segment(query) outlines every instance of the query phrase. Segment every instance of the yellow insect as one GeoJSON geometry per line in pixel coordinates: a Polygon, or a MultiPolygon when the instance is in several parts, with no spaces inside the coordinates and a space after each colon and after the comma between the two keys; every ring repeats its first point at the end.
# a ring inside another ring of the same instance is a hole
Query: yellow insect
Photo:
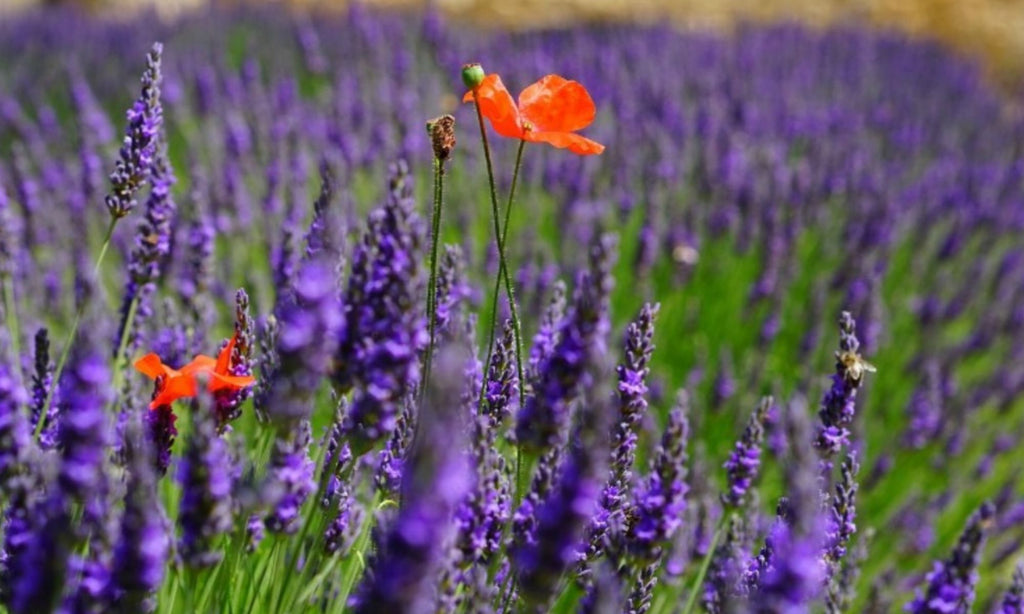
{"type": "Polygon", "coordinates": [[[837,352],[837,360],[843,367],[845,371],[844,378],[853,385],[859,385],[864,377],[865,373],[873,373],[877,372],[876,367],[862,358],[857,352],[849,351],[837,352]]]}

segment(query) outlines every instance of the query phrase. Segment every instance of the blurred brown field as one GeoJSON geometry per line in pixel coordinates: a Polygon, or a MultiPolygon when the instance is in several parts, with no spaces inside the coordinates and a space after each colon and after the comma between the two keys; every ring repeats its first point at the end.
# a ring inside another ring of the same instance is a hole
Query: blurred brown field
{"type": "MultiPolygon", "coordinates": [[[[640,0],[436,0],[432,3],[448,17],[484,26],[527,28],[563,25],[583,21],[623,21],[651,22],[668,19],[681,27],[727,30],[738,22],[791,20],[819,26],[841,23],[861,23],[904,31],[916,36],[934,37],[983,62],[992,76],[1004,84],[1020,84],[1024,75],[1024,0],[640,0]]],[[[153,6],[162,14],[169,15],[206,5],[210,0],[63,0],[101,12],[123,13],[126,8],[153,6]]],[[[348,2],[341,0],[261,0],[266,2],[288,4],[302,10],[342,10],[348,2]]],[[[422,0],[368,0],[365,4],[393,8],[422,8],[427,3],[422,0]]],[[[0,0],[0,9],[15,9],[41,3],[57,4],[62,0],[0,0]]],[[[221,5],[260,0],[214,1],[221,5]]]]}

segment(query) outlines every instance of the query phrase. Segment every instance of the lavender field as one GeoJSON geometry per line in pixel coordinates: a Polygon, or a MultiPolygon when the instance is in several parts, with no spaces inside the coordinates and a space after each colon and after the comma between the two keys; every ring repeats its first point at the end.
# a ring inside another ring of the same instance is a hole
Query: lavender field
{"type": "Polygon", "coordinates": [[[980,68],[932,43],[854,28],[813,31],[796,25],[746,26],[729,35],[610,25],[515,34],[444,23],[435,15],[378,15],[357,6],[341,15],[298,16],[272,10],[191,14],[168,24],[148,15],[105,21],[69,12],[29,13],[0,23],[0,610],[17,614],[56,612],[341,612],[1024,613],[1024,485],[1019,448],[1024,425],[1024,106],[987,83],[980,68]]]}

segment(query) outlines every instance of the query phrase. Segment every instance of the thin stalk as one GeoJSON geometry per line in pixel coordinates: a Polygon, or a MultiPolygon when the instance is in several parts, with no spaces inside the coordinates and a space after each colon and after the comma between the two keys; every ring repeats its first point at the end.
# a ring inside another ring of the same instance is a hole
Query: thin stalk
{"type": "Polygon", "coordinates": [[[428,318],[429,340],[424,363],[424,373],[421,380],[420,391],[421,400],[425,393],[427,384],[429,380],[432,363],[432,356],[435,345],[437,300],[437,266],[439,239],[442,212],[444,167],[442,161],[435,157],[434,164],[434,198],[432,220],[431,255],[427,307],[428,318]]]}
{"type": "Polygon", "coordinates": [[[715,553],[718,542],[720,539],[727,515],[723,514],[714,533],[707,552],[689,593],[683,614],[691,614],[696,604],[697,598],[715,553]]]}
{"type": "MultiPolygon", "coordinates": [[[[45,426],[50,407],[52,403],[54,393],[66,364],[84,312],[85,306],[84,302],[77,307],[73,322],[61,354],[54,371],[49,389],[46,396],[34,433],[34,438],[38,439],[45,426]]],[[[97,277],[98,273],[109,247],[114,229],[119,218],[112,216],[108,226],[96,261],[93,270],[93,278],[97,277]]]]}
{"type": "MultiPolygon", "coordinates": [[[[19,364],[21,360],[20,339],[20,326],[15,303],[14,290],[11,276],[5,274],[0,285],[3,295],[3,304],[5,312],[7,326],[9,333],[14,362],[15,364],[19,364]]],[[[21,380],[21,369],[15,369],[17,378],[21,380]]]]}
{"type": "MultiPolygon", "coordinates": [[[[522,378],[522,366],[520,333],[521,329],[513,288],[509,276],[505,253],[505,235],[502,231],[499,213],[493,168],[488,140],[482,114],[477,97],[477,90],[473,89],[473,97],[484,151],[489,183],[496,244],[499,256],[499,279],[504,279],[507,298],[509,302],[514,331],[517,372],[519,376],[519,393],[520,404],[523,403],[524,382],[522,378]]],[[[521,141],[516,163],[510,197],[507,209],[510,209],[521,160],[522,152],[526,141],[521,141]]],[[[492,305],[491,336],[492,344],[497,314],[497,304],[496,299],[492,305]]],[[[485,365],[490,362],[490,350],[487,355],[485,365]]],[[[508,219],[508,210],[505,217],[508,219]]]]}

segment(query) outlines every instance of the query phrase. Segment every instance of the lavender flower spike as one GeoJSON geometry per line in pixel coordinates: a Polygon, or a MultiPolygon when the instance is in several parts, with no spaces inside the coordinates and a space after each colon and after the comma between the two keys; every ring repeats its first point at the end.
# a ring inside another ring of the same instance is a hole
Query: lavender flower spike
{"type": "Polygon", "coordinates": [[[681,390],[679,401],[669,415],[669,420],[662,437],[661,443],[656,452],[651,472],[636,492],[628,534],[630,552],[642,562],[654,562],[660,557],[662,545],[668,542],[682,523],[685,506],[685,496],[689,489],[686,482],[687,442],[689,431],[686,410],[688,405],[681,390]]]}
{"type": "MultiPolygon", "coordinates": [[[[243,288],[236,290],[234,335],[235,343],[229,362],[229,373],[234,376],[245,376],[252,375],[252,356],[255,339],[254,323],[249,311],[249,296],[243,288]]],[[[250,395],[253,388],[247,387],[239,390],[227,390],[218,392],[215,396],[215,405],[218,423],[222,429],[229,422],[239,417],[241,413],[241,405],[250,395]]]]}
{"type": "MultiPolygon", "coordinates": [[[[181,534],[178,548],[185,565],[192,567],[203,567],[215,565],[223,556],[216,541],[231,528],[231,458],[225,443],[217,434],[216,420],[212,410],[212,399],[205,395],[199,395],[192,404],[193,425],[179,469],[178,476],[182,489],[178,518],[181,534]]],[[[205,389],[205,382],[199,382],[199,391],[205,389]]]]}
{"type": "Polygon", "coordinates": [[[963,533],[949,558],[944,561],[935,563],[932,571],[927,576],[927,585],[907,607],[907,611],[913,614],[969,614],[975,595],[975,587],[981,550],[987,529],[992,525],[996,508],[990,503],[986,502],[971,516],[963,533]]]}
{"type": "Polygon", "coordinates": [[[149,177],[154,158],[157,138],[163,119],[160,97],[162,43],[155,43],[147,57],[147,67],[142,77],[142,86],[140,96],[127,113],[128,125],[115,170],[110,176],[111,192],[106,196],[105,203],[112,217],[118,219],[128,215],[136,206],[135,195],[149,177]]]}
{"type": "MultiPolygon", "coordinates": [[[[33,429],[41,418],[47,395],[52,385],[53,372],[54,366],[50,358],[48,330],[44,327],[37,331],[34,341],[34,370],[32,376],[31,409],[30,407],[31,425],[33,429]]],[[[46,450],[54,448],[57,443],[58,421],[60,399],[55,396],[51,404],[45,420],[46,426],[40,435],[39,441],[40,447],[46,450]]]]}
{"type": "Polygon", "coordinates": [[[7,362],[0,364],[0,492],[9,497],[13,489],[12,482],[21,471],[25,453],[31,444],[31,434],[23,412],[27,399],[27,395],[7,362]]]}
{"type": "Polygon", "coordinates": [[[545,612],[563,574],[578,557],[585,531],[598,504],[601,479],[606,469],[607,455],[607,440],[611,422],[612,410],[607,389],[599,385],[588,398],[579,416],[577,428],[557,481],[546,498],[535,507],[536,529],[532,540],[516,544],[511,551],[513,564],[518,575],[520,598],[525,601],[526,611],[545,612]]]}
{"type": "Polygon", "coordinates": [[[151,297],[156,288],[155,284],[160,277],[162,264],[169,254],[171,247],[171,226],[176,207],[170,192],[175,179],[163,141],[157,141],[151,171],[152,190],[145,206],[145,216],[138,226],[128,265],[128,274],[120,311],[120,322],[114,348],[115,359],[121,350],[120,344],[124,343],[129,351],[139,345],[138,332],[140,323],[152,314],[151,297]],[[130,310],[134,306],[136,310],[133,315],[130,310]]]}
{"type": "Polygon", "coordinates": [[[115,546],[111,577],[110,602],[117,611],[152,612],[156,606],[154,595],[162,582],[170,545],[164,519],[164,514],[156,488],[156,477],[153,466],[153,449],[145,434],[141,419],[137,414],[133,414],[126,428],[125,445],[128,461],[128,473],[124,513],[121,519],[120,536],[115,546]]]}
{"type": "Polygon", "coordinates": [[[815,442],[815,446],[826,460],[837,454],[841,449],[849,444],[850,426],[854,418],[856,395],[866,373],[875,370],[872,366],[863,360],[858,352],[860,345],[855,332],[855,321],[849,312],[843,311],[839,317],[840,336],[839,349],[836,353],[836,370],[832,377],[832,385],[823,398],[819,414],[821,422],[815,442]]]}
{"type": "Polygon", "coordinates": [[[721,496],[722,504],[733,507],[741,507],[745,501],[752,484],[757,478],[760,468],[761,450],[764,437],[764,424],[772,402],[772,397],[764,397],[751,416],[740,439],[736,443],[733,451],[724,465],[728,478],[728,488],[721,496]]]}
{"type": "Polygon", "coordinates": [[[1012,584],[1003,597],[996,614],[1020,614],[1024,613],[1024,564],[1018,564],[1014,572],[1012,584]]]}
{"type": "Polygon", "coordinates": [[[402,164],[393,170],[389,195],[384,206],[371,213],[368,230],[354,252],[352,270],[344,300],[345,314],[335,361],[334,384],[339,391],[345,392],[354,387],[355,393],[345,427],[354,453],[358,456],[389,436],[396,427],[399,410],[408,391],[416,389],[420,376],[419,353],[427,344],[426,317],[419,307],[424,287],[419,250],[423,234],[420,221],[414,212],[408,169],[402,164]]]}
{"type": "Polygon", "coordinates": [[[587,372],[589,363],[603,352],[603,340],[608,327],[608,301],[613,281],[610,273],[615,245],[613,236],[605,235],[596,240],[589,251],[589,269],[581,278],[574,293],[573,312],[563,323],[558,343],[539,369],[540,376],[535,391],[518,415],[515,432],[518,444],[538,455],[559,444],[570,421],[570,405],[588,382],[587,372]]]}
{"type": "Polygon", "coordinates": [[[433,611],[432,583],[443,558],[443,547],[454,530],[453,511],[471,487],[471,477],[463,448],[461,423],[468,417],[459,415],[462,372],[466,358],[450,345],[438,357],[436,375],[430,382],[420,421],[420,432],[406,462],[398,514],[383,540],[382,551],[357,595],[356,612],[404,612],[419,614],[433,611]]]}

